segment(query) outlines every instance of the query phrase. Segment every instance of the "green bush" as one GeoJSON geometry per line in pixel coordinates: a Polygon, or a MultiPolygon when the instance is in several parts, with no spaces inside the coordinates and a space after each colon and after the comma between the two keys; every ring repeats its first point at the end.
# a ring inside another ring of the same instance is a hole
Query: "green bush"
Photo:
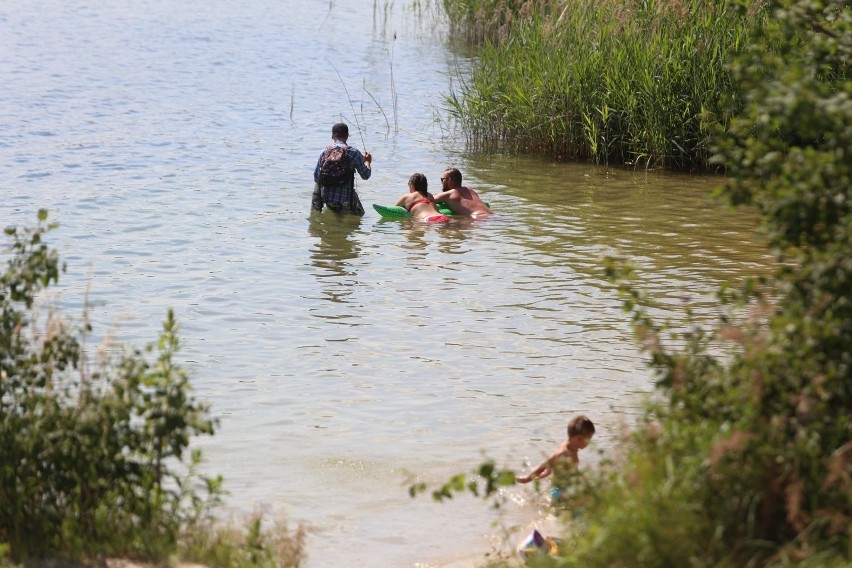
{"type": "Polygon", "coordinates": [[[214,526],[213,511],[222,496],[221,478],[200,476],[196,471],[201,452],[188,450],[191,436],[213,434],[216,422],[209,415],[208,407],[191,396],[187,374],[173,361],[179,346],[175,316],[169,310],[157,345],[90,362],[84,345],[91,330],[87,321],[75,328],[52,309],[42,314],[37,308],[38,295],[57,281],[62,270],[57,252],[48,248],[42,239],[49,228],[46,211],[39,211],[39,223],[35,229],[6,228],[5,233],[11,240],[5,270],[0,277],[0,550],[7,559],[22,560],[43,557],[77,559],[118,556],[160,560],[175,554],[200,558],[212,557],[212,550],[228,551],[232,559],[218,565],[259,566],[297,566],[302,556],[301,533],[292,536],[279,530],[277,538],[267,539],[257,519],[242,540],[227,536],[214,526]],[[269,543],[286,536],[292,546],[283,558],[270,553],[269,543]],[[233,562],[247,551],[250,562],[233,562]]]}
{"type": "MultiPolygon", "coordinates": [[[[616,482],[597,485],[599,506],[587,512],[579,538],[572,539],[559,566],[832,566],[849,565],[852,530],[852,348],[852,231],[850,170],[852,142],[852,87],[847,72],[852,43],[849,8],[841,1],[787,0],[770,4],[772,16],[755,34],[747,51],[734,63],[733,72],[749,102],[727,131],[717,133],[718,158],[730,176],[719,194],[735,205],[757,205],[780,266],[773,281],[749,280],[737,291],[724,290],[721,297],[724,314],[716,328],[673,332],[647,317],[645,308],[652,302],[622,279],[625,305],[633,314],[636,331],[656,370],[659,401],[648,409],[648,428],[635,432],[618,467],[608,472],[616,482]]],[[[612,265],[610,275],[630,276],[612,265]]]]}
{"type": "MultiPolygon", "coordinates": [[[[558,482],[570,488],[560,508],[566,510],[566,537],[557,557],[539,556],[530,565],[569,567],[836,567],[852,565],[852,297],[852,87],[848,64],[852,55],[852,12],[844,0],[777,0],[766,5],[769,15],[730,68],[746,103],[729,127],[715,132],[716,159],[730,175],[718,194],[734,206],[756,206],[779,263],[773,279],[749,279],[739,288],[720,291],[720,318],[716,326],[694,324],[671,326],[648,317],[654,302],[630,282],[635,274],[628,265],[610,260],[606,271],[616,282],[656,377],[656,389],[638,428],[625,439],[618,454],[589,477],[573,476],[558,482]]],[[[444,494],[471,489],[473,481],[445,485],[444,494]]]]}

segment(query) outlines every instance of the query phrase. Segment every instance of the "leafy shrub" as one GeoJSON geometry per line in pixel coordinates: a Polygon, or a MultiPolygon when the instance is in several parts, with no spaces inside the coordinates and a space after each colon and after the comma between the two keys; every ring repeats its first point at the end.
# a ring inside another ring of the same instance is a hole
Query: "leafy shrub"
{"type": "MultiPolygon", "coordinates": [[[[656,378],[656,388],[642,425],[625,439],[620,454],[590,478],[573,483],[562,507],[582,514],[573,519],[558,557],[539,556],[531,565],[570,567],[636,567],[849,566],[852,561],[852,334],[852,279],[852,88],[848,64],[852,51],[852,13],[843,0],[777,0],[767,5],[770,15],[731,68],[747,104],[726,130],[715,133],[719,161],[730,175],[718,194],[733,205],[757,206],[779,265],[773,279],[748,279],[738,290],[721,290],[719,324],[708,329],[694,324],[672,328],[648,317],[653,302],[629,281],[635,275],[629,267],[611,260],[606,269],[618,286],[656,378]]],[[[461,492],[466,485],[448,485],[461,492]]]]}
{"type": "MultiPolygon", "coordinates": [[[[612,474],[618,482],[599,485],[601,506],[588,513],[583,531],[559,566],[662,566],[841,565],[849,563],[852,510],[852,328],[852,224],[849,150],[852,146],[852,85],[848,77],[852,19],[844,2],[784,1],[771,3],[772,17],[756,33],[747,52],[734,63],[733,71],[750,103],[725,132],[717,133],[718,157],[730,176],[719,193],[734,205],[757,205],[780,266],[773,281],[748,280],[739,291],[722,290],[721,302],[725,312],[716,328],[673,333],[647,317],[645,309],[651,301],[622,279],[621,290],[657,376],[657,393],[662,400],[648,408],[648,428],[634,433],[619,469],[612,474]],[[722,344],[730,347],[724,356],[718,355],[722,344]]],[[[611,276],[630,276],[612,264],[611,276]]]]}
{"type": "Polygon", "coordinates": [[[43,241],[44,234],[54,226],[47,223],[47,212],[40,211],[36,229],[6,228],[5,233],[11,240],[5,270],[0,277],[0,542],[4,555],[12,559],[47,557],[79,559],[117,555],[158,560],[183,551],[195,557],[209,557],[212,549],[226,550],[232,560],[248,550],[250,563],[230,561],[219,565],[258,566],[297,566],[303,555],[301,532],[293,536],[281,531],[292,546],[285,556],[274,555],[257,519],[242,540],[229,537],[214,527],[212,514],[223,493],[221,477],[200,476],[196,470],[201,452],[188,450],[191,436],[213,434],[217,422],[210,417],[208,406],[192,397],[187,375],[174,361],[179,345],[176,320],[170,309],[157,344],[90,363],[84,345],[91,330],[87,321],[75,328],[52,309],[40,316],[36,303],[40,293],[58,280],[65,267],[43,241]]]}

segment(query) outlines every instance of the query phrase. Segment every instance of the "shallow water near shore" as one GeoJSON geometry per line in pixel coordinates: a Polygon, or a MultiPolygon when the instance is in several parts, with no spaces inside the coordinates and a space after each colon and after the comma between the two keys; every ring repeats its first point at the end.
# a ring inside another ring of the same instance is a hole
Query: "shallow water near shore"
{"type": "Polygon", "coordinates": [[[701,317],[711,316],[712,294],[721,281],[765,270],[770,261],[750,215],[722,209],[706,196],[720,179],[565,164],[530,158],[470,156],[441,110],[442,95],[461,79],[468,63],[447,48],[432,14],[360,0],[338,2],[151,0],[106,3],[42,0],[22,4],[0,0],[0,163],[0,225],[34,224],[37,208],[46,208],[61,227],[49,236],[68,264],[59,300],[68,316],[79,317],[87,287],[98,339],[107,335],[139,345],[155,339],[167,309],[173,307],[182,326],[183,356],[198,396],[210,401],[222,427],[214,438],[201,441],[208,471],[225,475],[229,511],[241,515],[261,507],[309,526],[308,567],[337,566],[387,567],[434,566],[492,549],[507,527],[529,523],[545,514],[528,487],[507,490],[502,516],[469,497],[438,505],[425,496],[411,500],[406,489],[414,479],[435,483],[474,468],[485,456],[518,470],[538,461],[563,437],[566,420],[581,411],[595,420],[599,434],[581,457],[591,466],[638,414],[640,399],[653,386],[614,289],[603,277],[602,258],[622,255],[638,267],[642,285],[662,301],[661,316],[681,319],[688,305],[701,317]],[[455,164],[498,214],[486,220],[433,225],[380,219],[369,205],[394,203],[411,172],[422,171],[436,189],[442,169],[455,164]],[[374,175],[358,187],[368,214],[362,218],[310,213],[311,173],[333,123],[342,119],[351,124],[351,143],[374,154],[374,175]]]}

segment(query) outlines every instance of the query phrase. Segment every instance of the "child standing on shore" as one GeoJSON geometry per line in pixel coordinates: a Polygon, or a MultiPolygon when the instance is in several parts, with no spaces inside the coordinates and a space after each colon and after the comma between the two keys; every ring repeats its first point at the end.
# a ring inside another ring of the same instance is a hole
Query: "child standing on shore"
{"type": "Polygon", "coordinates": [[[549,458],[542,462],[528,474],[523,476],[516,476],[516,483],[528,483],[534,479],[542,479],[548,477],[556,469],[561,469],[569,466],[576,467],[579,463],[578,451],[587,447],[595,432],[594,424],[584,414],[573,418],[568,422],[567,431],[567,437],[559,445],[549,458]]]}

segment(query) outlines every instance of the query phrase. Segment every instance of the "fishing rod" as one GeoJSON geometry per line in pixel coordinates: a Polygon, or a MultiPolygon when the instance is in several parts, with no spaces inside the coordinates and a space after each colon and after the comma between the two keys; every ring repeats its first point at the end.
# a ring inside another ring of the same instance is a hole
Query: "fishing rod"
{"type": "Polygon", "coordinates": [[[362,141],[362,146],[366,153],[367,149],[363,134],[358,120],[356,111],[350,94],[344,80],[338,70],[330,60],[326,58],[326,60],[329,64],[334,70],[340,80],[348,99],[353,115],[358,132],[360,137],[362,141]]]}

